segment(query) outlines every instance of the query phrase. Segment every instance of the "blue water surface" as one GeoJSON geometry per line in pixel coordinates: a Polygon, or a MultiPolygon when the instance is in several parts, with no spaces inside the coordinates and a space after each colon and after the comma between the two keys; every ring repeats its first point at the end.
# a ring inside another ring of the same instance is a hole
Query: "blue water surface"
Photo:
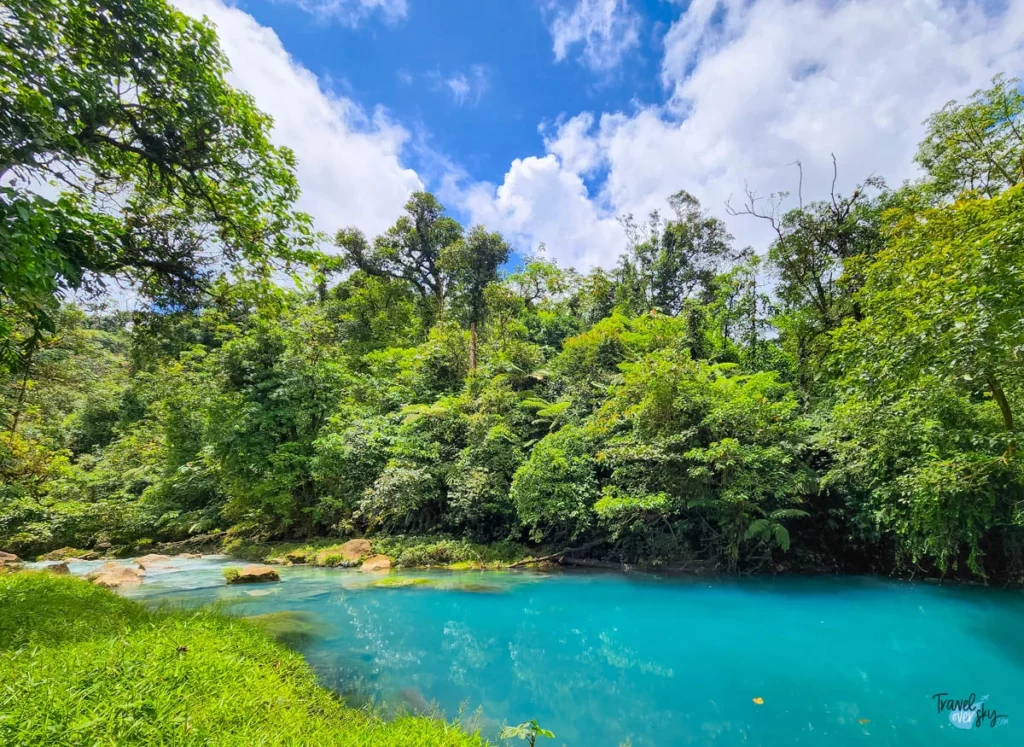
{"type": "MultiPolygon", "coordinates": [[[[545,744],[596,747],[606,745],[1024,745],[1024,592],[900,582],[854,577],[733,579],[679,578],[639,574],[409,571],[392,575],[429,580],[433,583],[397,589],[372,588],[374,576],[351,570],[282,567],[280,584],[226,587],[220,574],[228,559],[172,560],[169,568],[151,567],[143,585],[123,592],[148,603],[199,604],[220,601],[228,613],[246,616],[294,610],[314,634],[293,643],[315,667],[323,682],[357,704],[369,700],[389,711],[436,709],[495,740],[502,725],[534,718],[557,735],[545,744]],[[1003,725],[958,729],[932,696],[947,692],[946,698],[989,697],[984,707],[1006,717],[1003,725]]],[[[86,573],[98,563],[71,563],[72,572],[86,573]]]]}

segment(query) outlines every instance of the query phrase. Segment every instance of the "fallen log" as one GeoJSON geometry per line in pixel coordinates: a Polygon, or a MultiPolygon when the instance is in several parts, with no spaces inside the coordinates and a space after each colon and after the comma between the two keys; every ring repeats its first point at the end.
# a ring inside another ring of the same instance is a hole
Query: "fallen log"
{"type": "Polygon", "coordinates": [[[519,561],[508,566],[509,569],[547,561],[577,552],[583,552],[606,542],[603,540],[596,540],[576,548],[566,548],[557,552],[537,558],[532,558],[519,561]]]}
{"type": "Polygon", "coordinates": [[[165,549],[181,547],[189,545],[200,545],[217,541],[222,541],[225,537],[224,532],[214,532],[190,537],[183,540],[155,543],[159,549],[165,549]]]}
{"type": "Polygon", "coordinates": [[[568,557],[560,557],[559,562],[564,565],[595,568],[606,569],[627,572],[635,567],[631,565],[617,562],[586,559],[579,559],[568,557]]]}

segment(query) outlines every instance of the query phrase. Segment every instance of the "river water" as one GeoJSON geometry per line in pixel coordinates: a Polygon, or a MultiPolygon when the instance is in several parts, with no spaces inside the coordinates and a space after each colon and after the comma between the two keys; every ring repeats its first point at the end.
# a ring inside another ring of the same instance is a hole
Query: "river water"
{"type": "MultiPolygon", "coordinates": [[[[1024,592],[899,582],[857,577],[733,579],[670,578],[644,574],[408,571],[388,576],[426,581],[403,588],[377,588],[370,583],[383,576],[350,570],[286,567],[278,584],[226,586],[221,573],[228,559],[172,560],[168,569],[151,568],[143,585],[122,592],[149,604],[193,605],[219,602],[228,614],[246,616],[276,613],[279,626],[294,632],[289,642],[306,656],[324,683],[357,704],[371,700],[387,711],[438,709],[449,718],[460,717],[494,741],[501,725],[534,718],[557,735],[546,744],[592,747],[607,745],[1024,745],[1024,592]],[[967,712],[946,701],[973,695],[976,710],[967,712]]],[[[71,562],[72,573],[87,573],[100,563],[71,562]]]]}

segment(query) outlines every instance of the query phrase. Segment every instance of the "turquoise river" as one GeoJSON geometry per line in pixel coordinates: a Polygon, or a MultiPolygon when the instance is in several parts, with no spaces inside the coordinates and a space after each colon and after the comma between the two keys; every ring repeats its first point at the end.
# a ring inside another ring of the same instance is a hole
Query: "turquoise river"
{"type": "MultiPolygon", "coordinates": [[[[557,735],[545,744],[594,747],[623,745],[1024,745],[1024,592],[847,577],[725,579],[662,577],[648,574],[407,571],[390,576],[429,581],[404,588],[377,588],[370,584],[377,576],[352,570],[285,567],[279,584],[226,586],[221,573],[228,559],[172,560],[166,569],[151,569],[143,585],[122,592],[150,604],[192,605],[219,602],[229,614],[247,616],[277,613],[294,646],[307,657],[324,683],[358,705],[371,700],[388,712],[434,710],[478,729],[496,744],[501,725],[534,718],[557,735]],[[948,701],[972,698],[975,706],[969,712],[948,701]]],[[[71,572],[86,573],[99,563],[73,562],[71,572]]]]}

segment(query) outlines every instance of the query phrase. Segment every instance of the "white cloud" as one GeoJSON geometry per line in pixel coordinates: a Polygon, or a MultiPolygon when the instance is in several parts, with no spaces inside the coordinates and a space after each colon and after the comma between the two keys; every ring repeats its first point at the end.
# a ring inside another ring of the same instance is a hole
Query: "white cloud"
{"type": "Polygon", "coordinates": [[[196,17],[207,16],[216,25],[222,48],[232,64],[229,82],[253,95],[258,106],[274,118],[273,138],[276,143],[290,147],[298,157],[297,176],[302,192],[298,207],[314,216],[318,229],[333,231],[343,226],[356,225],[372,236],[391,225],[411,192],[423,187],[416,172],[401,165],[401,155],[410,133],[390,119],[381,108],[368,113],[352,100],[325,90],[316,76],[287,54],[276,34],[242,11],[217,0],[173,0],[180,9],[196,17]]]}
{"type": "Polygon", "coordinates": [[[436,72],[428,76],[433,82],[434,89],[444,91],[451,95],[454,103],[458,106],[467,105],[477,105],[490,86],[490,78],[486,67],[482,65],[472,65],[467,72],[458,71],[446,77],[436,72]]]}
{"type": "Polygon", "coordinates": [[[555,136],[551,137],[547,135],[549,128],[543,125],[539,128],[544,137],[545,147],[548,152],[557,155],[563,167],[569,171],[585,175],[592,171],[602,161],[597,140],[588,136],[594,124],[593,113],[583,112],[568,120],[562,119],[558,124],[555,136]]]}
{"type": "Polygon", "coordinates": [[[392,23],[406,18],[408,11],[407,0],[277,0],[284,3],[294,5],[311,14],[324,23],[332,21],[348,26],[355,26],[376,12],[387,22],[392,23]]]}
{"type": "MultiPolygon", "coordinates": [[[[624,244],[622,235],[612,230],[614,216],[666,208],[665,197],[686,188],[721,217],[730,194],[741,197],[745,182],[760,193],[797,189],[796,159],[804,164],[804,199],[824,197],[831,181],[831,152],[838,158],[840,191],[874,173],[895,184],[916,174],[913,159],[926,116],[951,98],[964,99],[999,72],[1024,73],[1024,0],[1008,0],[1002,5],[976,0],[694,0],[667,32],[661,76],[668,98],[664,105],[559,120],[553,134],[544,128],[546,156],[515,160],[500,186],[486,184],[464,187],[458,194],[474,217],[533,243],[544,241],[552,254],[570,265],[612,264],[624,244]],[[592,195],[586,191],[583,176],[599,179],[592,195]]],[[[763,250],[771,236],[755,219],[733,218],[728,221],[739,242],[763,250]]]]}
{"type": "Polygon", "coordinates": [[[588,269],[601,263],[605,257],[602,250],[619,242],[622,232],[615,218],[601,214],[590,199],[581,177],[563,168],[555,155],[514,160],[501,186],[483,182],[461,187],[451,179],[440,192],[442,199],[453,201],[471,216],[472,221],[503,232],[512,245],[521,251],[534,251],[539,243],[549,241],[548,256],[566,264],[588,269]]]}
{"type": "Polygon", "coordinates": [[[547,6],[550,22],[549,29],[553,38],[553,47],[556,61],[564,61],[572,48],[582,45],[579,58],[582,64],[597,72],[607,72],[617,67],[625,54],[639,43],[640,16],[630,8],[628,0],[578,0],[571,10],[556,1],[547,6]]]}

